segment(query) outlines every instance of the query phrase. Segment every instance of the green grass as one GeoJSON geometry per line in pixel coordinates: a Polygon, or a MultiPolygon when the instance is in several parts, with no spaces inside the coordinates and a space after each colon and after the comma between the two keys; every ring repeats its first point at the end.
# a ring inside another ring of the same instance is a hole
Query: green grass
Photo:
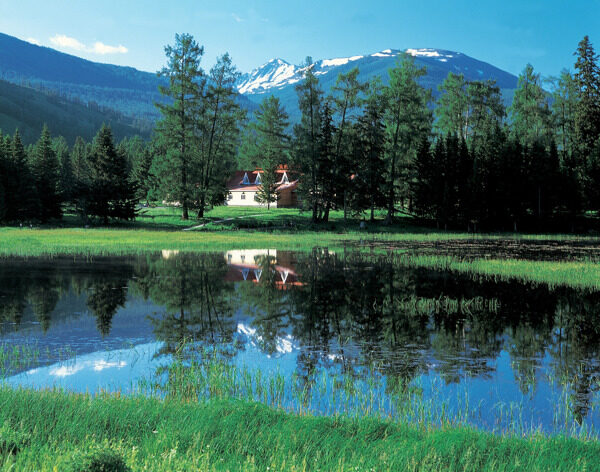
{"type": "MultiPolygon", "coordinates": [[[[74,219],[65,219],[66,228],[22,228],[6,227],[0,228],[0,256],[52,256],[65,254],[89,257],[96,255],[129,255],[163,251],[202,252],[241,249],[274,248],[281,250],[307,251],[317,247],[326,247],[332,250],[342,250],[347,245],[368,248],[373,244],[379,252],[399,249],[403,243],[438,243],[441,251],[446,243],[459,244],[464,241],[496,240],[509,238],[525,241],[541,240],[571,242],[600,243],[600,238],[594,236],[526,234],[477,234],[437,231],[415,226],[410,218],[401,220],[393,226],[384,226],[380,220],[375,224],[367,224],[367,230],[359,230],[359,220],[355,218],[344,222],[342,212],[333,212],[331,223],[313,226],[309,214],[295,209],[265,209],[249,207],[215,207],[202,222],[209,222],[206,227],[192,231],[181,231],[200,222],[192,220],[181,221],[178,208],[163,207],[145,209],[135,222],[101,228],[76,228],[74,219]],[[225,218],[235,218],[230,221],[218,222],[225,218]]],[[[463,260],[447,256],[429,255],[409,255],[402,259],[403,264],[443,270],[450,270],[480,276],[495,276],[503,278],[594,289],[600,289],[600,265],[593,261],[563,262],[541,262],[521,260],[480,259],[463,260]]]]}
{"type": "Polygon", "coordinates": [[[399,263],[406,266],[426,268],[443,271],[451,271],[469,274],[476,277],[487,277],[502,280],[518,280],[524,282],[533,282],[546,284],[551,287],[565,286],[584,289],[600,290],[600,263],[593,261],[533,261],[517,259],[485,259],[461,260],[448,256],[426,255],[405,255],[399,257],[399,263]]]}
{"type": "Polygon", "coordinates": [[[597,471],[600,463],[600,443],[593,441],[536,436],[521,438],[494,435],[465,428],[421,428],[374,419],[346,419],[295,415],[254,403],[234,401],[213,401],[199,404],[135,397],[77,395],[51,391],[34,392],[1,388],[0,393],[0,434],[14,452],[4,452],[1,470],[63,471],[75,470],[74,465],[80,456],[91,451],[104,451],[104,456],[121,457],[132,471],[242,470],[247,471],[396,471],[403,470],[426,471],[597,471]]]}

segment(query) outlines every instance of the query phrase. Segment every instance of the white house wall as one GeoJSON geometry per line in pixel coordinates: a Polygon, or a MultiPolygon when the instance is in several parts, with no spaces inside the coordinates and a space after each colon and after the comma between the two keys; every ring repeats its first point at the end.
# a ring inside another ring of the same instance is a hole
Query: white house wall
{"type": "MultiPolygon", "coordinates": [[[[265,207],[268,205],[259,203],[255,199],[256,191],[248,191],[244,192],[234,191],[235,192],[230,192],[231,198],[226,200],[225,204],[229,206],[246,206],[261,207],[265,207]],[[241,199],[242,193],[245,193],[245,199],[241,199]]],[[[277,202],[273,202],[270,206],[273,208],[277,208],[277,202]]]]}

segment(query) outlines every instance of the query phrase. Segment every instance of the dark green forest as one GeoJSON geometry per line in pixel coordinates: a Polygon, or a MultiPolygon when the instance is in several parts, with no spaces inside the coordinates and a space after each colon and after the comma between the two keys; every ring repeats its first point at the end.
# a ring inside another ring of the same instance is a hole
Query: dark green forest
{"type": "MultiPolygon", "coordinates": [[[[136,203],[163,200],[180,203],[183,220],[195,212],[200,219],[211,206],[223,203],[227,193],[225,184],[234,169],[261,167],[267,178],[279,164],[286,164],[301,174],[300,191],[304,208],[311,213],[314,223],[327,222],[331,210],[343,210],[345,215],[374,219],[378,209],[386,212],[385,223],[392,224],[398,215],[411,215],[438,227],[475,231],[494,230],[521,231],[578,231],[594,228],[600,208],[600,68],[597,55],[587,36],[575,47],[573,71],[563,70],[557,78],[542,78],[529,63],[523,68],[510,106],[506,107],[499,87],[492,80],[476,81],[450,72],[435,95],[419,82],[426,72],[411,56],[400,53],[385,85],[376,77],[361,83],[357,67],[339,75],[331,90],[324,91],[307,58],[304,79],[295,86],[301,117],[293,126],[279,98],[268,96],[253,114],[241,106],[235,86],[239,73],[227,53],[207,72],[200,65],[205,50],[189,34],[176,35],[174,44],[166,47],[166,66],[160,71],[162,100],[156,105],[161,117],[150,140],[144,136],[120,140],[120,125],[102,126],[93,140],[66,136],[52,139],[47,126],[34,146],[24,147],[21,133],[0,138],[0,220],[6,223],[45,222],[60,218],[65,211],[79,214],[83,221],[135,218],[136,203]]],[[[266,204],[277,199],[277,187],[267,182],[260,196],[266,204]]],[[[52,128],[55,123],[51,117],[40,116],[52,128]]],[[[76,135],[90,136],[73,128],[76,135]]]]}

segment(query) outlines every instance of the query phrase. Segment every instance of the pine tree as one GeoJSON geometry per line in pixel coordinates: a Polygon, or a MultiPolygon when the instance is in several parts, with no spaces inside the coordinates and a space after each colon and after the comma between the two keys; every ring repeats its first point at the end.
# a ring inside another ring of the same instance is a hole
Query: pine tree
{"type": "Polygon", "coordinates": [[[414,163],[416,177],[412,185],[414,211],[418,215],[424,217],[432,217],[435,213],[435,198],[436,168],[432,157],[431,146],[427,137],[423,136],[419,144],[414,163]]]}
{"type": "Polygon", "coordinates": [[[10,143],[10,157],[12,169],[12,184],[7,188],[8,200],[9,201],[7,219],[10,221],[27,221],[38,217],[40,204],[35,182],[25,150],[18,129],[17,129],[10,143]]]}
{"type": "Polygon", "coordinates": [[[245,117],[245,111],[238,105],[236,85],[239,74],[230,57],[227,53],[217,58],[216,64],[211,68],[205,94],[202,98],[202,112],[199,119],[198,148],[198,176],[194,189],[195,200],[198,204],[198,218],[203,218],[205,209],[210,205],[223,204],[227,195],[226,183],[234,168],[234,156],[240,140],[240,126],[245,117]]]}
{"type": "Polygon", "coordinates": [[[66,139],[61,136],[53,139],[52,147],[57,157],[59,164],[59,189],[63,202],[67,203],[72,201],[73,185],[73,180],[71,156],[66,139]]]}
{"type": "Polygon", "coordinates": [[[255,151],[260,157],[261,167],[263,171],[261,175],[261,183],[256,194],[256,199],[259,203],[266,204],[269,210],[271,203],[277,202],[279,195],[277,189],[280,184],[281,177],[277,171],[281,164],[287,164],[289,157],[289,137],[285,131],[289,124],[287,115],[278,98],[271,96],[262,101],[260,106],[255,114],[256,120],[252,127],[256,135],[256,146],[255,151]]]}
{"type": "Polygon", "coordinates": [[[556,137],[559,151],[563,162],[573,155],[576,138],[576,131],[575,116],[578,103],[578,91],[577,84],[574,78],[568,70],[563,70],[560,77],[550,79],[554,89],[552,95],[553,100],[552,107],[552,115],[554,127],[554,133],[556,137]]]}
{"type": "Polygon", "coordinates": [[[578,89],[578,102],[575,117],[575,122],[577,135],[578,147],[582,160],[585,161],[592,152],[600,135],[600,68],[598,64],[598,55],[596,54],[588,36],[585,36],[578,46],[576,53],[577,59],[575,65],[577,71],[574,76],[578,89]]]}
{"type": "Polygon", "coordinates": [[[335,138],[337,131],[333,117],[333,112],[328,101],[323,104],[321,111],[318,147],[319,152],[318,157],[318,164],[319,172],[317,176],[317,183],[319,203],[319,212],[317,221],[326,221],[327,211],[327,202],[332,202],[335,198],[335,175],[332,163],[335,158],[335,138]]]}
{"type": "Polygon", "coordinates": [[[148,204],[150,195],[155,185],[155,178],[152,172],[152,165],[154,157],[152,153],[148,147],[145,147],[140,157],[136,161],[135,165],[132,172],[132,179],[136,187],[136,199],[143,200],[148,204]]]}
{"type": "Polygon", "coordinates": [[[473,81],[468,83],[467,88],[467,93],[469,105],[469,118],[467,124],[467,138],[475,146],[485,144],[496,131],[497,127],[501,125],[505,115],[505,110],[499,88],[493,80],[485,81],[473,81]]]}
{"type": "Polygon", "coordinates": [[[4,222],[8,211],[8,205],[6,188],[8,180],[12,179],[12,175],[8,150],[5,145],[5,140],[0,129],[0,223],[4,222]]]}
{"type": "Polygon", "coordinates": [[[89,205],[88,210],[90,215],[99,216],[106,225],[109,218],[129,220],[135,218],[135,186],[129,179],[126,160],[124,155],[115,149],[111,129],[104,124],[95,137],[92,152],[90,158],[90,176],[91,174],[89,205]]]}
{"type": "Polygon", "coordinates": [[[520,140],[522,145],[533,145],[533,143],[540,142],[545,145],[549,144],[550,132],[550,111],[547,100],[547,94],[542,88],[540,75],[535,73],[532,65],[528,63],[519,77],[517,88],[514,95],[512,104],[508,110],[512,122],[511,127],[513,136],[520,140]]]}
{"type": "Polygon", "coordinates": [[[410,177],[408,173],[417,150],[423,139],[431,133],[431,125],[432,121],[431,112],[427,106],[431,99],[431,93],[418,84],[417,80],[426,74],[425,69],[417,67],[412,56],[401,54],[398,59],[396,67],[389,71],[390,77],[389,85],[386,89],[386,164],[386,168],[387,223],[391,223],[394,217],[396,202],[399,196],[406,196],[410,177]],[[403,184],[404,189],[398,185],[403,184]]]}
{"type": "Polygon", "coordinates": [[[321,90],[317,76],[313,72],[313,58],[307,57],[303,66],[303,80],[295,87],[298,95],[298,102],[301,115],[300,123],[294,126],[295,145],[294,164],[303,176],[300,182],[300,190],[303,200],[312,211],[312,221],[317,223],[321,209],[321,190],[318,183],[323,170],[320,165],[319,134],[323,91],[321,90]]]}
{"type": "Polygon", "coordinates": [[[89,215],[88,211],[91,195],[91,182],[90,153],[89,145],[85,143],[81,137],[77,137],[71,153],[71,161],[72,175],[73,179],[71,201],[74,206],[76,211],[80,216],[83,222],[86,223],[89,215]]]}
{"type": "Polygon", "coordinates": [[[62,197],[60,193],[60,171],[58,159],[52,147],[52,139],[48,127],[44,125],[40,138],[36,144],[34,154],[32,161],[32,169],[34,177],[36,189],[39,196],[39,219],[44,222],[54,218],[60,218],[62,215],[62,197]]]}
{"type": "Polygon", "coordinates": [[[155,167],[164,196],[171,201],[178,201],[182,208],[182,219],[189,220],[189,210],[198,172],[194,160],[194,145],[197,122],[205,80],[204,73],[199,64],[204,51],[189,34],[176,34],[175,45],[165,47],[168,64],[158,73],[169,80],[168,86],[161,86],[159,91],[169,99],[166,103],[157,104],[163,118],[157,125],[156,131],[166,150],[166,154],[157,156],[155,167]]]}
{"type": "Polygon", "coordinates": [[[355,172],[352,182],[351,208],[355,211],[369,210],[371,222],[375,220],[375,209],[385,204],[385,197],[383,191],[383,178],[385,142],[383,114],[385,105],[381,86],[379,81],[372,81],[369,86],[369,93],[365,103],[364,111],[358,119],[356,124],[352,148],[353,161],[352,166],[355,172]]]}
{"type": "Polygon", "coordinates": [[[467,93],[467,84],[463,74],[456,74],[449,72],[445,80],[438,88],[440,93],[435,110],[435,114],[437,118],[436,126],[443,135],[454,133],[459,136],[464,140],[468,139],[469,103],[467,93]]]}
{"type": "Polygon", "coordinates": [[[576,53],[577,59],[575,65],[577,71],[574,76],[578,89],[578,99],[575,116],[575,124],[577,144],[577,153],[575,161],[581,169],[580,171],[583,178],[582,185],[586,202],[589,208],[596,210],[600,205],[596,196],[600,187],[600,175],[598,159],[600,144],[600,67],[598,63],[599,56],[595,52],[588,36],[585,36],[578,46],[576,53]]]}
{"type": "Polygon", "coordinates": [[[330,164],[331,168],[331,191],[326,198],[325,202],[324,221],[328,221],[329,211],[337,204],[344,207],[344,217],[346,217],[346,208],[347,192],[350,181],[348,156],[349,146],[346,130],[350,125],[352,113],[360,105],[360,95],[366,91],[368,85],[358,81],[359,69],[355,67],[346,73],[340,73],[332,90],[333,94],[327,99],[333,104],[334,116],[338,117],[334,154],[330,164]]]}

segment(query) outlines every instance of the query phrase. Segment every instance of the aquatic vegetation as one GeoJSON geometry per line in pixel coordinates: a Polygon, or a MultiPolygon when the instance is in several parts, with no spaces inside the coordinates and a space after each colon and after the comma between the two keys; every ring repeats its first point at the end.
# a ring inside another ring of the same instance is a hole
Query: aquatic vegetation
{"type": "Polygon", "coordinates": [[[54,391],[31,391],[0,389],[0,421],[13,425],[15,431],[28,437],[30,442],[16,454],[3,457],[0,470],[34,470],[38,471],[69,470],[82,451],[109,450],[133,471],[220,470],[264,471],[268,470],[343,471],[451,470],[472,471],[524,471],[537,470],[570,471],[593,470],[600,461],[600,446],[599,442],[537,435],[523,438],[490,434],[461,427],[428,428],[371,418],[315,417],[307,413],[299,415],[255,403],[240,401],[213,400],[201,404],[174,399],[164,400],[134,396],[96,395],[76,395],[54,391]]]}
{"type": "MultiPolygon", "coordinates": [[[[478,426],[494,433],[516,435],[555,434],[583,439],[598,438],[598,431],[581,416],[574,406],[571,396],[574,387],[569,379],[549,379],[551,387],[551,401],[555,406],[551,425],[542,426],[530,411],[531,406],[521,402],[476,403],[471,400],[469,381],[456,386],[451,396],[444,389],[440,378],[418,377],[407,382],[400,377],[386,374],[382,363],[367,366],[353,373],[322,368],[303,376],[295,372],[289,377],[278,371],[267,371],[234,363],[219,350],[189,343],[182,345],[171,363],[159,369],[156,374],[140,382],[140,394],[163,399],[203,403],[219,400],[235,400],[260,403],[300,415],[327,416],[359,419],[369,417],[427,428],[467,427],[478,426]]],[[[600,406],[597,397],[590,407],[593,414],[600,406]]]]}
{"type": "Polygon", "coordinates": [[[435,255],[414,255],[405,253],[395,257],[395,261],[407,267],[425,268],[440,271],[448,271],[467,274],[475,278],[489,278],[493,280],[516,280],[524,282],[533,282],[546,284],[550,287],[564,286],[595,290],[600,290],[600,262],[594,261],[535,261],[516,259],[461,259],[453,256],[435,255]]]}

